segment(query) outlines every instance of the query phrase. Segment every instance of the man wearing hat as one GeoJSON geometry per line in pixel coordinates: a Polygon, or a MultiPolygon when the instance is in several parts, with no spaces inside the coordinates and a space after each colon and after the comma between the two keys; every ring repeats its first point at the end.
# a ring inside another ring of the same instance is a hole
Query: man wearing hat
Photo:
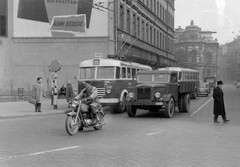
{"type": "Polygon", "coordinates": [[[214,116],[214,123],[219,123],[218,119],[217,121],[219,115],[221,115],[224,123],[228,122],[231,120],[227,120],[225,109],[224,102],[224,95],[222,89],[223,82],[221,81],[217,81],[217,85],[214,89],[213,91],[214,105],[214,112],[213,110],[214,116]]]}

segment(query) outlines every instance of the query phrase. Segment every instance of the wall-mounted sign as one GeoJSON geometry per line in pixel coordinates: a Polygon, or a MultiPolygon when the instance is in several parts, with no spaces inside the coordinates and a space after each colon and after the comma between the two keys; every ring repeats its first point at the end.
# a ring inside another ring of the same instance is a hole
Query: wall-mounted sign
{"type": "Polygon", "coordinates": [[[79,33],[85,33],[86,31],[86,15],[84,14],[80,14],[82,15],[76,15],[58,16],[54,16],[50,25],[50,31],[61,32],[79,33]]]}

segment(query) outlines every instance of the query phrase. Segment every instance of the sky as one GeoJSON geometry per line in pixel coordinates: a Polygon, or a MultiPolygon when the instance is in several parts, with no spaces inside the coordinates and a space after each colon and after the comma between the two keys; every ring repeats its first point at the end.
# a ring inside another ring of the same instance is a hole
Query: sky
{"type": "Polygon", "coordinates": [[[193,19],[195,25],[200,27],[202,31],[208,31],[206,30],[212,31],[217,33],[212,34],[213,38],[217,38],[219,44],[224,44],[232,41],[238,36],[240,36],[240,0],[175,0],[175,28],[178,28],[180,26],[185,29],[190,23],[193,19]]]}

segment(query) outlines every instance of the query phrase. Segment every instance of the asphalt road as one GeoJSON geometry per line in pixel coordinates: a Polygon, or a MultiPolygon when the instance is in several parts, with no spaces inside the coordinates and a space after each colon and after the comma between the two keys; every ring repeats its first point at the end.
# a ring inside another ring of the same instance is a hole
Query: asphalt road
{"type": "Polygon", "coordinates": [[[174,117],[170,119],[165,118],[159,113],[150,113],[144,110],[139,110],[135,118],[128,118],[127,113],[117,114],[108,114],[105,118],[107,124],[101,130],[87,129],[74,136],[69,136],[65,130],[64,124],[66,115],[50,115],[39,117],[34,117],[7,119],[0,120],[0,167],[7,167],[74,167],[150,167],[154,166],[159,167],[236,167],[240,166],[240,157],[239,153],[240,147],[240,135],[239,131],[240,123],[239,105],[240,94],[240,90],[231,85],[224,85],[225,101],[227,115],[231,122],[227,124],[220,123],[214,125],[212,112],[213,104],[211,97],[199,97],[195,100],[191,100],[191,113],[175,113],[174,117]]]}

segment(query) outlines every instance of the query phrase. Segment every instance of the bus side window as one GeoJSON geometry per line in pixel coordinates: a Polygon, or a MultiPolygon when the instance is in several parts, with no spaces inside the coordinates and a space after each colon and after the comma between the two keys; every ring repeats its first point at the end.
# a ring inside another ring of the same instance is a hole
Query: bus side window
{"type": "Polygon", "coordinates": [[[120,77],[120,67],[116,67],[116,79],[119,79],[120,77]]]}
{"type": "Polygon", "coordinates": [[[126,68],[124,67],[122,67],[122,71],[121,78],[126,78],[126,68]]]}
{"type": "Polygon", "coordinates": [[[136,76],[136,69],[134,67],[132,70],[132,77],[135,78],[136,76]]]}
{"type": "Polygon", "coordinates": [[[172,73],[171,80],[172,83],[176,83],[177,81],[177,73],[174,73],[173,75],[172,73]]]}
{"type": "Polygon", "coordinates": [[[181,82],[182,78],[182,72],[179,72],[179,76],[178,80],[180,80],[181,82]]]}
{"type": "Polygon", "coordinates": [[[127,68],[127,78],[131,78],[131,68],[127,68]]]}

